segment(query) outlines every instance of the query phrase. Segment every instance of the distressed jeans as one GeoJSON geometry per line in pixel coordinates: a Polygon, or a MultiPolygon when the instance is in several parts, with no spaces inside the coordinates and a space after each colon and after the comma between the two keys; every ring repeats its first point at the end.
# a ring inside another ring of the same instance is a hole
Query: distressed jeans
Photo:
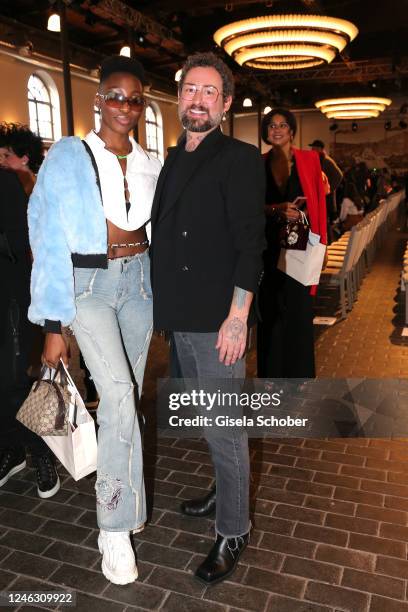
{"type": "Polygon", "coordinates": [[[76,268],[74,272],[76,304],[77,313],[72,328],[85,361],[93,379],[100,398],[97,414],[97,420],[99,425],[96,494],[97,519],[99,528],[109,531],[124,531],[141,530],[146,519],[146,510],[142,455],[142,447],[136,407],[141,391],[146,360],[152,332],[152,297],[150,283],[150,264],[148,251],[140,254],[109,260],[107,269],[76,268]]]}
{"type": "MultiPolygon", "coordinates": [[[[213,429],[207,426],[204,431],[216,473],[216,517],[215,528],[218,535],[228,538],[244,535],[250,531],[249,508],[249,484],[250,470],[247,432],[243,429],[224,432],[222,428],[213,429]]],[[[222,380],[224,392],[240,392],[239,380],[245,378],[245,358],[239,360],[233,365],[227,366],[219,362],[219,352],[215,349],[218,333],[173,332],[175,354],[181,374],[185,379],[197,379],[200,388],[209,388],[209,379],[222,380]]]]}

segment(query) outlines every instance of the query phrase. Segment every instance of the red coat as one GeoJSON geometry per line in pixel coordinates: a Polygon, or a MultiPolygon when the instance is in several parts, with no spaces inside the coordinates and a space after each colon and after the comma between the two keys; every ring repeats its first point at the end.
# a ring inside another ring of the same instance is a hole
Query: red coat
{"type": "Polygon", "coordinates": [[[318,154],[314,151],[306,151],[295,148],[291,148],[295,159],[298,174],[304,196],[307,198],[306,204],[311,231],[320,235],[320,242],[327,245],[327,219],[326,200],[321,167],[318,154]]]}

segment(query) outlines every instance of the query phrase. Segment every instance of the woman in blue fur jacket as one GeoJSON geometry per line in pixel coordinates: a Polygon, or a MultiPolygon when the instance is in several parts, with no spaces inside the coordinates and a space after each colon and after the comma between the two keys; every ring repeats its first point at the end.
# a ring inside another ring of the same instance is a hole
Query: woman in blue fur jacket
{"type": "Polygon", "coordinates": [[[100,83],[95,102],[101,113],[101,126],[98,133],[90,132],[83,141],[76,137],[63,138],[51,148],[41,169],[29,205],[30,240],[34,258],[31,285],[30,321],[44,327],[46,336],[42,362],[55,367],[61,358],[67,363],[67,348],[60,328],[71,326],[96,386],[100,399],[97,415],[99,427],[96,492],[97,518],[100,531],[98,542],[102,557],[102,570],[107,579],[116,584],[132,583],[138,575],[129,533],[142,530],[146,519],[141,440],[136,411],[137,394],[140,396],[146,359],[152,331],[152,299],[146,226],[149,222],[153,197],[160,166],[159,161],[145,152],[129,135],[141,116],[145,103],[143,88],[145,77],[142,65],[134,59],[117,56],[106,59],[102,64],[100,83]]]}

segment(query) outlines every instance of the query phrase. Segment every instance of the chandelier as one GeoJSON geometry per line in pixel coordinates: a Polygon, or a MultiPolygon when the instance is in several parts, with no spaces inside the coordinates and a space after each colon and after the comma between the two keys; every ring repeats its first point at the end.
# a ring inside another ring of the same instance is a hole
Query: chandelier
{"type": "Polygon", "coordinates": [[[392,102],[390,99],[370,96],[368,97],[360,97],[338,98],[322,100],[315,103],[315,106],[323,112],[328,119],[357,119],[374,118],[379,116],[380,112],[384,111],[392,102]]]}
{"type": "Polygon", "coordinates": [[[215,32],[214,37],[215,42],[220,46],[239,64],[259,69],[274,70],[286,70],[313,67],[325,62],[330,63],[334,58],[337,52],[341,52],[347,44],[355,38],[358,33],[357,27],[350,22],[342,19],[316,15],[273,15],[241,20],[222,27],[215,32]]]}

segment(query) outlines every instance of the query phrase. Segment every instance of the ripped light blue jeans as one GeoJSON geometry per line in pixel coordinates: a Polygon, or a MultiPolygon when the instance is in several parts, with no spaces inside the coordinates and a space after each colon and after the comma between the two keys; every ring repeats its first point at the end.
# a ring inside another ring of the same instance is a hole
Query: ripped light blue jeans
{"type": "Polygon", "coordinates": [[[97,414],[99,429],[96,492],[97,522],[100,528],[109,531],[125,531],[140,530],[146,519],[146,511],[141,438],[136,410],[138,398],[141,394],[145,365],[152,332],[152,298],[150,282],[150,263],[148,251],[140,254],[109,260],[107,269],[74,268],[76,306],[77,312],[72,328],[87,366],[92,376],[100,398],[97,414]]]}

